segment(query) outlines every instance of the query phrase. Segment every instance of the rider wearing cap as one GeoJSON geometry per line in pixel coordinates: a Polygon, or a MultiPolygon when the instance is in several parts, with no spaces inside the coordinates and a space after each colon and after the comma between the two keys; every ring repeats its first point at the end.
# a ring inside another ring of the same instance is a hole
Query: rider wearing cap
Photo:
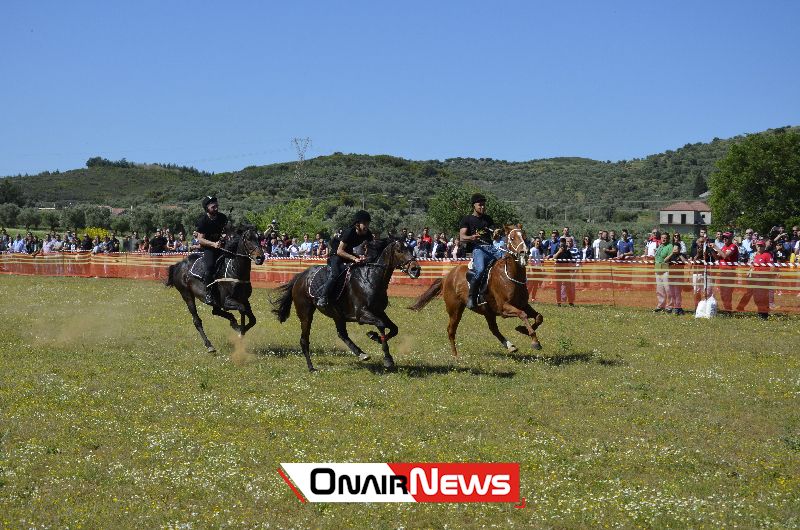
{"type": "Polygon", "coordinates": [[[317,304],[320,308],[328,305],[330,292],[336,281],[343,271],[347,262],[360,263],[366,261],[366,256],[362,255],[358,256],[352,254],[353,250],[366,241],[373,241],[373,235],[368,228],[372,218],[368,212],[362,210],[355,213],[352,225],[343,232],[338,240],[334,239],[331,246],[334,251],[328,259],[329,275],[322,289],[322,294],[317,300],[317,304]]]}
{"type": "Polygon", "coordinates": [[[206,287],[204,303],[213,305],[213,285],[216,261],[221,252],[223,234],[228,221],[227,216],[219,212],[218,198],[211,196],[207,196],[201,201],[205,213],[198,219],[196,228],[197,234],[197,240],[203,252],[204,275],[203,282],[206,287]]]}
{"type": "Polygon", "coordinates": [[[503,256],[503,251],[493,245],[492,230],[494,226],[494,222],[490,216],[486,215],[486,197],[480,193],[472,194],[471,201],[473,212],[462,219],[460,226],[460,240],[466,242],[467,252],[472,250],[473,256],[473,280],[471,284],[467,301],[467,308],[473,308],[476,304],[476,296],[484,278],[484,273],[488,270],[492,263],[503,256]]]}

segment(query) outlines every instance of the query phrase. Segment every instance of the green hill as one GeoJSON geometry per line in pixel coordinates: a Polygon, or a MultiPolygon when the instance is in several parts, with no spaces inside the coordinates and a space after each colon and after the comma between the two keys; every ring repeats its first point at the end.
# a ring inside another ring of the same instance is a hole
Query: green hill
{"type": "MultiPolygon", "coordinates": [[[[517,207],[523,220],[563,218],[565,211],[569,219],[634,220],[637,212],[657,208],[659,203],[694,197],[705,189],[707,178],[715,169],[715,162],[724,156],[732,142],[740,141],[742,136],[724,140],[716,138],[709,143],[687,144],[680,148],[638,159],[615,162],[576,158],[556,158],[517,162],[489,159],[454,158],[441,161],[413,161],[386,155],[374,156],[338,153],[307,160],[299,171],[295,162],[246,167],[240,171],[212,174],[184,167],[91,159],[88,168],[13,177],[11,181],[22,189],[29,204],[38,205],[100,204],[121,207],[149,204],[196,206],[200,196],[212,193],[219,195],[226,203],[246,211],[261,211],[273,204],[299,198],[359,206],[363,203],[367,208],[423,213],[430,197],[445,184],[473,185],[511,202],[517,207]]],[[[772,134],[773,129],[758,134],[772,134]]]]}

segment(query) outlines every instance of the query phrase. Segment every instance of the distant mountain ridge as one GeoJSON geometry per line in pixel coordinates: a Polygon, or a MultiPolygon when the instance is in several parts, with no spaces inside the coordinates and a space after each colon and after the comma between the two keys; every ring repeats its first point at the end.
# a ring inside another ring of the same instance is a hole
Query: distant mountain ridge
{"type": "MultiPolygon", "coordinates": [[[[212,193],[240,209],[258,211],[275,202],[302,197],[387,209],[402,205],[424,211],[428,199],[441,187],[449,184],[477,186],[515,204],[524,218],[547,218],[564,209],[580,217],[609,217],[615,211],[648,208],[659,202],[693,198],[703,191],[709,175],[715,170],[715,162],[724,157],[731,143],[741,140],[744,135],[728,139],[715,139],[707,143],[695,143],[644,158],[617,162],[605,162],[583,158],[565,157],[517,162],[490,159],[453,158],[442,161],[412,161],[388,155],[364,155],[336,153],[307,160],[299,170],[295,162],[246,167],[238,171],[212,174],[189,168],[170,165],[138,164],[126,161],[98,163],[99,157],[90,159],[90,167],[61,172],[44,172],[36,175],[12,177],[14,183],[21,186],[29,203],[52,206],[82,203],[126,207],[142,204],[171,204],[195,206],[201,196],[212,193]]],[[[783,127],[754,134],[777,134],[796,127],[783,127]]]]}

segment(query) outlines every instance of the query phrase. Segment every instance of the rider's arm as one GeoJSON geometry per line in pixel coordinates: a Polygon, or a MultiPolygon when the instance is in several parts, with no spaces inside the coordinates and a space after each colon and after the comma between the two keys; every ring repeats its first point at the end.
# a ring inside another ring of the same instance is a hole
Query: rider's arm
{"type": "Polygon", "coordinates": [[[472,235],[467,235],[468,230],[465,226],[460,229],[459,236],[461,241],[473,241],[479,238],[480,237],[477,233],[472,235]]]}
{"type": "Polygon", "coordinates": [[[362,261],[366,258],[363,256],[356,256],[347,252],[346,249],[346,244],[342,241],[341,241],[335,253],[340,257],[349,261],[358,262],[362,261]]]}
{"type": "Polygon", "coordinates": [[[201,247],[220,248],[221,246],[221,241],[215,242],[206,239],[205,238],[204,234],[198,232],[197,236],[197,240],[201,247]]]}

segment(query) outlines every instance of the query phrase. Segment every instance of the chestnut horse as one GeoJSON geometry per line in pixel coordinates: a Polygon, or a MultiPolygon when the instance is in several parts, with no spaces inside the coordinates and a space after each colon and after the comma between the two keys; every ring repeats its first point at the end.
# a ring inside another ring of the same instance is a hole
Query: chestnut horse
{"type": "MultiPolygon", "coordinates": [[[[543,321],[543,316],[534,310],[528,302],[528,296],[526,268],[528,256],[528,249],[521,226],[505,225],[507,254],[491,266],[484,304],[475,306],[472,310],[484,316],[491,332],[511,354],[519,349],[503,336],[498,327],[496,317],[500,316],[504,318],[516,317],[521,319],[530,338],[534,349],[542,349],[535,331],[543,321]]],[[[446,276],[437,280],[409,309],[419,311],[441,292],[443,296],[449,316],[448,336],[453,356],[458,356],[455,340],[456,331],[466,306],[470,286],[466,280],[467,264],[461,264],[450,270],[446,276]]]]}

